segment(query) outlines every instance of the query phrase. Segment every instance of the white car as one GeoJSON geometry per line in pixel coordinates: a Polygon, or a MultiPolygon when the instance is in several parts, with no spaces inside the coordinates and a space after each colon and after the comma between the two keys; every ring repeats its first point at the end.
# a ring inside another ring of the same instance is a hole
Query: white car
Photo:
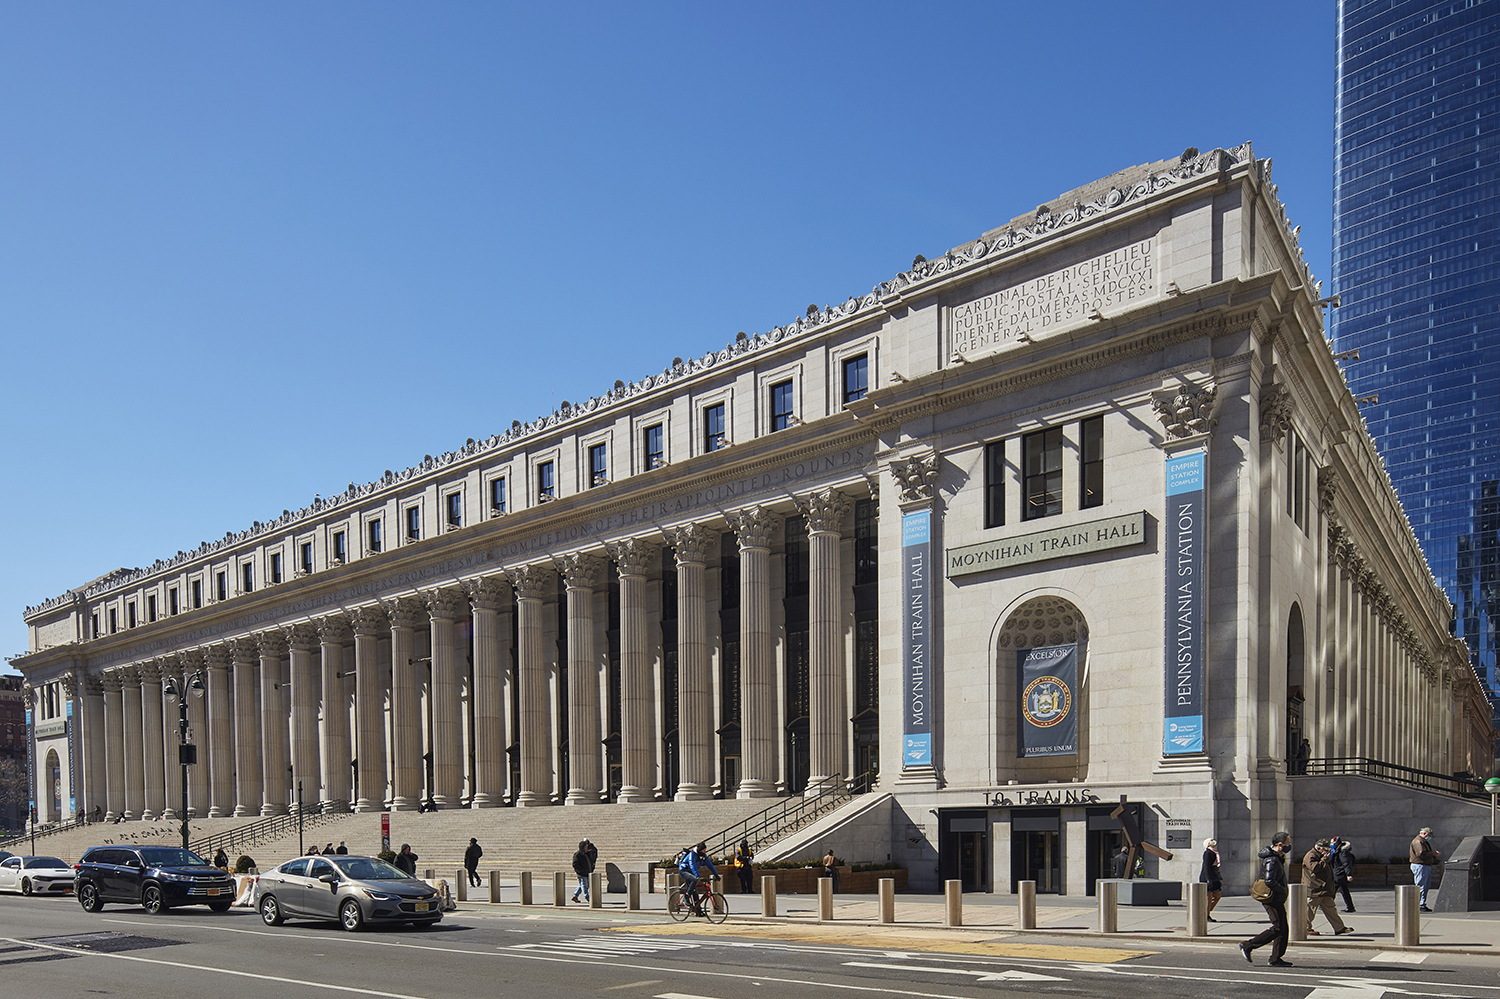
{"type": "Polygon", "coordinates": [[[0,862],[0,891],[19,892],[24,895],[49,895],[72,894],[74,887],[74,869],[56,857],[40,856],[12,856],[0,862]]]}

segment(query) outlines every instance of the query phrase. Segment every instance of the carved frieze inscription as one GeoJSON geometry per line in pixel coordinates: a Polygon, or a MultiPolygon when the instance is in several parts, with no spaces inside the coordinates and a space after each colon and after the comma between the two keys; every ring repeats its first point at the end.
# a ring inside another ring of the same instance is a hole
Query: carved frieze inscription
{"type": "Polygon", "coordinates": [[[1156,282],[1154,240],[1146,239],[950,308],[953,349],[964,355],[987,352],[1014,341],[1019,335],[1038,336],[1056,328],[1089,318],[1096,311],[1107,314],[1110,308],[1155,295],[1156,282]]]}

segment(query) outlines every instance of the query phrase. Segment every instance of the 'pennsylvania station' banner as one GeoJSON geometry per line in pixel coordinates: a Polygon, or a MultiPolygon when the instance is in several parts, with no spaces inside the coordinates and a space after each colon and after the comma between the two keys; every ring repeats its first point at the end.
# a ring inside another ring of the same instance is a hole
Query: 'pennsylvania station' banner
{"type": "Polygon", "coordinates": [[[1205,476],[1206,452],[1197,451],[1167,457],[1166,467],[1166,506],[1163,536],[1166,561],[1165,586],[1165,671],[1164,754],[1171,755],[1203,753],[1204,617],[1205,476]]]}
{"type": "Polygon", "coordinates": [[[930,511],[923,510],[904,514],[902,518],[903,630],[903,767],[932,765],[932,731],[930,709],[930,550],[931,546],[930,511]]]}
{"type": "Polygon", "coordinates": [[[1077,645],[1057,646],[1018,650],[1019,732],[1018,757],[1039,757],[1076,754],[1078,730],[1076,704],[1077,674],[1077,645]]]}

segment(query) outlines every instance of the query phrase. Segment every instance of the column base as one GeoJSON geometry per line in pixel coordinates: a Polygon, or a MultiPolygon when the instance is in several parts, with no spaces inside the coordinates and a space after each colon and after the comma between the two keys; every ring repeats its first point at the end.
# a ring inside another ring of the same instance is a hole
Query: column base
{"type": "Polygon", "coordinates": [[[245,817],[257,814],[256,810],[252,810],[249,805],[237,805],[233,808],[232,817],[245,817]]]}
{"type": "Polygon", "coordinates": [[[539,807],[551,805],[550,795],[543,793],[531,791],[523,791],[518,794],[515,804],[516,807],[539,807]]]}
{"type": "Polygon", "coordinates": [[[122,813],[117,813],[113,811],[109,811],[105,813],[103,821],[106,823],[114,823],[121,820],[123,816],[122,813]]]}
{"type": "Polygon", "coordinates": [[[432,799],[436,808],[440,810],[447,810],[458,809],[463,807],[462,795],[450,795],[436,794],[432,799]]]}
{"type": "Polygon", "coordinates": [[[735,799],[742,800],[776,797],[777,791],[774,782],[762,780],[742,779],[739,784],[735,799]]]}
{"type": "Polygon", "coordinates": [[[215,805],[210,807],[207,814],[208,818],[217,818],[228,817],[231,813],[219,806],[215,805]]]}
{"type": "Polygon", "coordinates": [[[391,811],[396,812],[418,811],[421,804],[420,799],[404,795],[393,797],[391,804],[391,811]]]}
{"type": "Polygon", "coordinates": [[[365,813],[378,812],[382,811],[382,806],[383,802],[369,799],[358,799],[355,804],[354,809],[355,813],[365,813]]]}
{"type": "Polygon", "coordinates": [[[343,814],[350,812],[350,806],[347,800],[341,799],[328,799],[321,803],[323,814],[343,814]]]}
{"type": "Polygon", "coordinates": [[[474,809],[502,807],[504,803],[503,796],[497,795],[491,795],[486,792],[476,792],[472,799],[469,808],[474,809]]]}
{"type": "Polygon", "coordinates": [[[564,801],[564,805],[588,805],[601,803],[601,793],[600,789],[574,788],[569,790],[564,801]]]}
{"type": "Polygon", "coordinates": [[[647,803],[655,801],[655,796],[652,790],[638,787],[622,786],[617,795],[617,803],[647,803]]]}
{"type": "Polygon", "coordinates": [[[140,819],[143,821],[153,821],[158,817],[156,813],[149,809],[143,809],[140,814],[140,819]]]}
{"type": "Polygon", "coordinates": [[[161,812],[158,818],[162,820],[173,821],[180,819],[180,817],[175,809],[167,808],[161,812]]]}
{"type": "Polygon", "coordinates": [[[680,784],[674,797],[673,801],[688,801],[711,800],[714,796],[712,786],[707,784],[680,784]]]}
{"type": "Polygon", "coordinates": [[[263,817],[268,817],[284,815],[288,814],[288,807],[284,803],[263,803],[259,813],[263,817]]]}
{"type": "Polygon", "coordinates": [[[934,790],[940,789],[941,783],[937,769],[929,764],[903,768],[894,783],[907,787],[919,787],[934,790]]]}

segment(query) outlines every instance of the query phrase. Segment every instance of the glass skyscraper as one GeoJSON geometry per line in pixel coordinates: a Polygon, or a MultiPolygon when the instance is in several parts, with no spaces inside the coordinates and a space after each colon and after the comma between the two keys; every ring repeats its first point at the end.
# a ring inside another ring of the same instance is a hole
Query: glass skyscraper
{"type": "Polygon", "coordinates": [[[1438,581],[1455,605],[1455,632],[1468,641],[1479,674],[1498,703],[1497,642],[1500,635],[1500,281],[1500,0],[1341,0],[1337,10],[1337,74],[1333,284],[1342,306],[1331,311],[1334,350],[1359,352],[1344,363],[1348,379],[1438,581]]]}

